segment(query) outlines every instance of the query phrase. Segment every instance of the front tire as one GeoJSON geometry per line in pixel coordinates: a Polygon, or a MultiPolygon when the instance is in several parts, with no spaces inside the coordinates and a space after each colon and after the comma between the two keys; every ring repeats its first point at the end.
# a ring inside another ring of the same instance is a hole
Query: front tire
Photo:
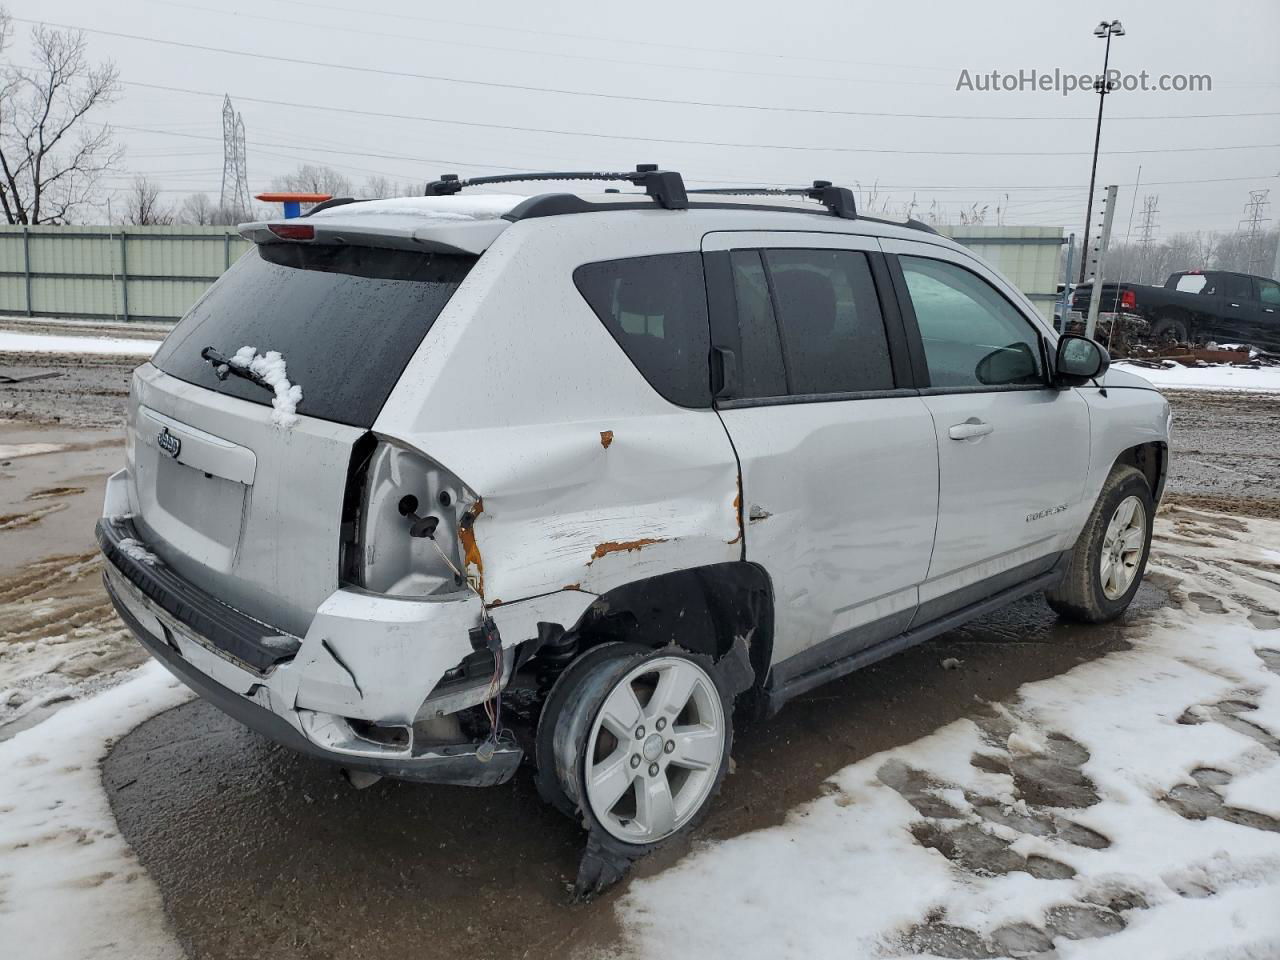
{"type": "Polygon", "coordinates": [[[1149,553],[1154,512],[1152,493],[1144,475],[1133,466],[1115,466],[1107,479],[1091,514],[1072,552],[1066,575],[1059,585],[1046,593],[1047,602],[1062,618],[1085,623],[1100,623],[1116,619],[1128,608],[1141,583],[1149,553]]]}
{"type": "Polygon", "coordinates": [[[710,658],[672,647],[654,651],[627,644],[608,644],[589,651],[560,678],[539,722],[538,779],[543,796],[584,823],[590,833],[629,856],[639,856],[675,834],[693,827],[706,813],[727,772],[732,744],[732,698],[724,692],[710,658]]]}

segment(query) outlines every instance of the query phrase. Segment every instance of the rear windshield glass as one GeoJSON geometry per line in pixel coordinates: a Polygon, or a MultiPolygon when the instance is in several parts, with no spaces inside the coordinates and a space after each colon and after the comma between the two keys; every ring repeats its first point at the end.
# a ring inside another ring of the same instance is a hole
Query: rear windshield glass
{"type": "Polygon", "coordinates": [[[228,357],[247,345],[261,354],[279,350],[286,364],[288,380],[303,389],[298,414],[367,428],[371,426],[413,353],[478,257],[348,246],[305,245],[282,243],[257,246],[233,265],[177,325],[151,361],[164,372],[185,381],[260,404],[270,405],[272,392],[234,375],[221,382],[200,353],[207,346],[228,357]]]}

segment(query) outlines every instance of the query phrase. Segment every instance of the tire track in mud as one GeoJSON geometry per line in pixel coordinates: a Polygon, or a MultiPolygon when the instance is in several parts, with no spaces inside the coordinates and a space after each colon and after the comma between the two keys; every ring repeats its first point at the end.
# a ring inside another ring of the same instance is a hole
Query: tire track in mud
{"type": "Polygon", "coordinates": [[[98,552],[47,557],[0,581],[0,739],[14,731],[8,727],[29,720],[108,681],[115,673],[143,662],[147,656],[118,617],[98,581],[103,562],[98,552]]]}

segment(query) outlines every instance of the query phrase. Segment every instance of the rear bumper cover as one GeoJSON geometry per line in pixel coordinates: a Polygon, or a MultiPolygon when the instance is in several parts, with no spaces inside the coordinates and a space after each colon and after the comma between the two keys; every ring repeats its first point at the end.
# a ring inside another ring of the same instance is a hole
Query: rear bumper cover
{"type": "MultiPolygon", "coordinates": [[[[457,655],[451,643],[422,634],[420,620],[404,616],[402,607],[391,607],[401,618],[380,622],[358,617],[353,605],[362,598],[341,598],[322,607],[307,638],[293,637],[229,607],[182,578],[160,559],[122,541],[140,541],[128,519],[102,518],[96,532],[107,563],[103,578],[107,592],[120,616],[151,655],[191,689],[240,722],[291,749],[352,769],[413,781],[480,786],[504,783],[517,769],[523,753],[513,740],[502,740],[486,762],[479,759],[480,742],[416,745],[412,730],[413,713],[457,655]],[[345,624],[360,628],[369,643],[389,638],[379,651],[379,660],[404,649],[405,627],[413,628],[415,646],[444,647],[429,662],[402,657],[394,666],[400,681],[391,697],[381,697],[374,685],[385,675],[371,670],[365,677],[366,690],[334,650],[339,638],[330,635],[345,624]],[[351,719],[401,726],[410,733],[407,745],[393,745],[361,736],[351,719]],[[407,683],[404,673],[411,665],[422,670],[421,684],[407,683]]],[[[460,612],[437,605],[454,629],[460,612]]],[[[456,636],[470,650],[464,628],[456,636]]],[[[371,609],[387,609],[374,598],[371,609]]]]}

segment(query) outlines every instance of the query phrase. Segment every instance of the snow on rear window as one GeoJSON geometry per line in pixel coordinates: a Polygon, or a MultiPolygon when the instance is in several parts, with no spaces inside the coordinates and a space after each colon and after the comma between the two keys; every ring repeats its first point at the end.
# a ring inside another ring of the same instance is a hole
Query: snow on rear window
{"type": "Polygon", "coordinates": [[[228,360],[231,366],[252,371],[274,390],[272,423],[285,428],[292,427],[298,420],[296,413],[297,407],[302,398],[301,385],[291,384],[287,376],[287,364],[279,351],[269,351],[265,354],[258,354],[254,346],[243,346],[228,360]]]}
{"type": "Polygon", "coordinates": [[[1176,290],[1180,292],[1193,293],[1200,293],[1207,283],[1207,278],[1202,274],[1187,274],[1179,277],[1176,286],[1176,290]]]}

